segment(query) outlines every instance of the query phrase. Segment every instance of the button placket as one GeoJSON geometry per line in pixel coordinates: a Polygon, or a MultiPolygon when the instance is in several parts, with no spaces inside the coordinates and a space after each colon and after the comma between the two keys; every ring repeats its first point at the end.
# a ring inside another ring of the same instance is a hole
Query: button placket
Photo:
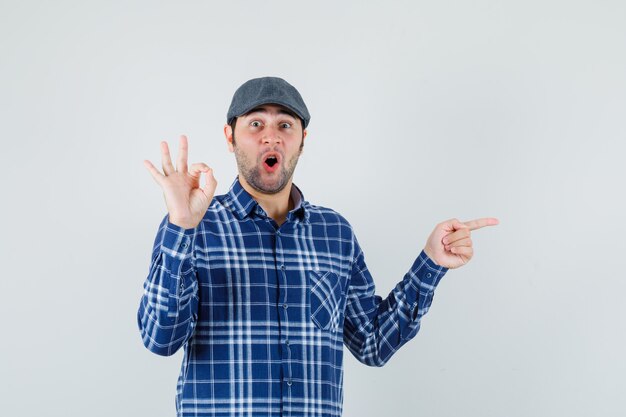
{"type": "MultiPolygon", "coordinates": [[[[288,294],[286,259],[283,250],[283,242],[284,234],[279,230],[275,228],[274,237],[274,241],[275,259],[277,271],[277,276],[279,284],[279,304],[276,306],[279,307],[280,325],[280,337],[282,341],[282,364],[284,379],[287,386],[291,387],[293,383],[292,378],[291,359],[291,341],[289,337],[288,294]]],[[[282,400],[288,401],[286,397],[282,400]]]]}

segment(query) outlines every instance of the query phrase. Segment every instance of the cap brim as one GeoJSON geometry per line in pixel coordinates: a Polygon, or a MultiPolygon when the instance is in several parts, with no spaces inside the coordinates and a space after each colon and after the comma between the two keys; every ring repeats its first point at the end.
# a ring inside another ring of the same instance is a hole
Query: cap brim
{"type": "Polygon", "coordinates": [[[228,120],[228,124],[232,123],[235,118],[240,117],[248,113],[255,108],[266,104],[270,104],[279,105],[288,109],[295,114],[300,118],[303,124],[304,129],[308,124],[305,117],[301,114],[295,109],[287,103],[276,100],[270,101],[260,100],[256,102],[253,102],[244,109],[245,110],[240,111],[238,115],[233,116],[228,120]]]}

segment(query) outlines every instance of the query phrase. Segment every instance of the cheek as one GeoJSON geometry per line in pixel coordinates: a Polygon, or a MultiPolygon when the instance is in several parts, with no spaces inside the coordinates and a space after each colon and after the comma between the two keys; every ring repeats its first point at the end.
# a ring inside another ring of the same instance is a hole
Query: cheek
{"type": "Polygon", "coordinates": [[[249,135],[244,136],[246,137],[237,137],[236,142],[237,147],[242,151],[248,154],[256,152],[256,151],[258,147],[256,144],[257,143],[255,139],[249,135]]]}
{"type": "Polygon", "coordinates": [[[301,135],[300,136],[296,135],[291,135],[293,136],[289,138],[289,149],[295,152],[298,152],[301,147],[303,143],[303,139],[301,135]]]}

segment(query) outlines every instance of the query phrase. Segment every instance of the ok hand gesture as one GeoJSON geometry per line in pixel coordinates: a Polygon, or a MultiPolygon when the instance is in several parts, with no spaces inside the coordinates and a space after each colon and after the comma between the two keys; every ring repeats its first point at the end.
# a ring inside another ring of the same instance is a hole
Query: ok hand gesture
{"type": "Polygon", "coordinates": [[[437,264],[449,268],[457,268],[467,263],[473,256],[473,246],[470,235],[471,231],[487,226],[493,226],[499,224],[498,218],[482,218],[470,221],[461,222],[456,219],[452,219],[438,224],[430,236],[424,249],[425,253],[437,264]]]}
{"type": "Polygon", "coordinates": [[[201,221],[213,198],[217,184],[211,168],[204,163],[194,163],[188,172],[187,160],[188,148],[187,137],[183,135],[180,138],[179,151],[176,169],[172,164],[167,142],[161,141],[162,164],[164,175],[149,161],[144,159],[144,164],[155,180],[162,188],[169,216],[169,221],[176,225],[187,229],[196,227],[201,221]],[[205,175],[205,187],[200,188],[200,176],[203,171],[205,175]]]}

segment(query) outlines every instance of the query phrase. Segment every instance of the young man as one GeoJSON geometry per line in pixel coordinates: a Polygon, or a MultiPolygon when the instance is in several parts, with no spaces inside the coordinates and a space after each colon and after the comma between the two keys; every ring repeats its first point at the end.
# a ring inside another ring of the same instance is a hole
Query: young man
{"type": "Polygon", "coordinates": [[[159,226],[137,319],[144,345],[155,354],[170,356],[183,346],[184,356],[177,387],[176,406],[178,416],[252,415],[257,416],[341,416],[343,399],[343,344],[363,364],[382,367],[398,349],[417,334],[422,316],[429,310],[436,286],[447,270],[466,264],[473,256],[470,231],[499,222],[494,217],[463,222],[453,219],[438,224],[408,272],[385,298],[375,295],[375,287],[354,232],[347,220],[331,209],[310,204],[291,180],[307,134],[310,113],[297,90],[282,78],[266,77],[249,80],[234,93],[224,130],[229,150],[235,154],[239,174],[226,194],[213,197],[217,184],[211,169],[204,162],[187,166],[187,137],[181,136],[176,169],[172,164],[166,142],[161,143],[163,174],[147,160],[145,165],[164,192],[168,213],[159,226]],[[205,185],[201,186],[201,173],[205,173],[205,185]]]}

